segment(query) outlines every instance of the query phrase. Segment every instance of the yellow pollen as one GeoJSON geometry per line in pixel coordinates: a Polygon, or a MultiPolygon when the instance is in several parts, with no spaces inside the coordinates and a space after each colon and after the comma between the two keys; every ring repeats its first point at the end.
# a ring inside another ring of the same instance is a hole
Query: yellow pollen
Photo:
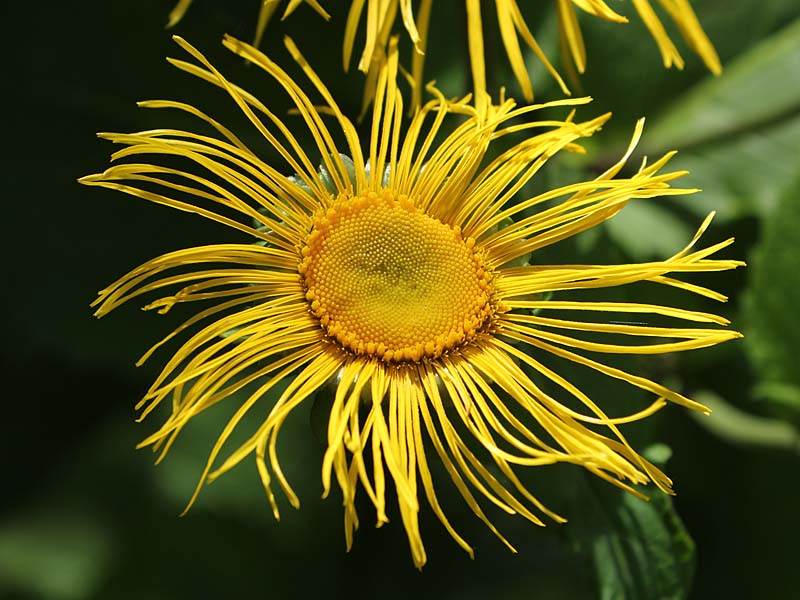
{"type": "Polygon", "coordinates": [[[384,191],[381,195],[371,192],[355,197],[341,195],[332,207],[318,214],[302,253],[303,258],[298,268],[305,281],[306,295],[311,310],[329,337],[336,339],[341,346],[357,354],[377,356],[387,362],[418,361],[439,356],[471,340],[491,322],[491,278],[475,248],[475,239],[462,237],[460,229],[451,227],[417,209],[407,198],[384,191]]]}

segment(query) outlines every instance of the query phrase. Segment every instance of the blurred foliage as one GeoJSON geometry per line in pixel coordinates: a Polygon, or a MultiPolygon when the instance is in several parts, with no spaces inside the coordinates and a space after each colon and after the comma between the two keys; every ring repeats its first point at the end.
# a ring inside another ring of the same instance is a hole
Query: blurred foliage
{"type": "MultiPolygon", "coordinates": [[[[695,545],[675,511],[670,497],[654,489],[646,489],[647,501],[608,486],[584,473],[580,473],[580,478],[566,486],[571,492],[570,513],[573,517],[565,527],[566,535],[577,552],[591,556],[598,585],[598,597],[606,599],[647,597],[651,598],[678,599],[687,597],[695,569],[695,545]]],[[[653,445],[643,451],[643,455],[662,469],[672,453],[665,445],[653,445]]]]}
{"type": "MultiPolygon", "coordinates": [[[[161,466],[133,447],[154,425],[134,426],[132,407],[153,375],[160,356],[137,371],[132,363],[158,337],[170,331],[181,315],[158,319],[130,307],[98,324],[87,309],[95,291],[139,262],[177,247],[239,238],[211,224],[110,192],[80,188],[73,180],[105,165],[109,147],[93,138],[95,130],[127,131],[182,123],[186,116],[134,109],[133,101],[148,98],[190,99],[235,128],[244,122],[221,94],[174,72],[162,59],[177,52],[163,28],[173,0],[89,1],[51,4],[35,23],[24,3],[5,3],[7,78],[14,88],[5,98],[4,193],[11,215],[2,220],[6,260],[2,283],[6,339],[1,351],[7,402],[4,494],[0,498],[0,597],[27,599],[337,597],[546,598],[791,598],[800,587],[796,561],[800,387],[795,350],[800,344],[800,258],[800,9],[795,0],[692,3],[726,65],[722,78],[713,78],[689,52],[684,72],[662,70],[655,45],[638,19],[625,26],[585,22],[588,69],[581,86],[596,102],[580,110],[582,118],[613,109],[615,117],[582,155],[557,160],[537,179],[542,187],[579,179],[615,161],[640,115],[649,118],[640,150],[652,157],[675,146],[682,150],[672,165],[690,171],[683,184],[704,189],[692,197],[631,203],[615,220],[537,260],[600,262],[650,259],[679,250],[711,209],[719,213],[706,238],[711,242],[738,236],[727,256],[750,259],[748,270],[709,276],[708,284],[732,297],[722,311],[747,333],[743,341],[685,356],[652,357],[636,367],[713,406],[715,415],[693,419],[678,407],[663,411],[631,436],[640,448],[658,439],[675,452],[666,469],[676,483],[676,499],[646,489],[650,502],[616,491],[564,465],[527,474],[531,488],[571,522],[542,529],[501,514],[491,516],[520,552],[514,556],[479,525],[453,491],[441,488],[448,515],[477,549],[474,563],[455,546],[430,513],[422,514],[422,529],[431,560],[421,574],[412,569],[402,528],[394,522],[376,531],[367,509],[352,552],[345,554],[338,499],[319,500],[319,464],[324,449],[313,433],[311,405],[286,424],[281,453],[303,503],[300,512],[283,505],[281,523],[274,523],[251,462],[206,489],[188,516],[178,519],[214,440],[224,409],[194,423],[161,466]]],[[[250,40],[258,2],[197,0],[176,31],[206,52],[221,70],[281,111],[286,108],[267,79],[217,47],[223,31],[250,40]]],[[[270,25],[263,49],[286,65],[281,33],[291,34],[349,114],[358,113],[362,75],[340,73],[342,11],[334,11],[329,24],[303,5],[290,19],[270,25]]],[[[463,10],[458,2],[435,2],[433,22],[448,22],[447,32],[432,36],[426,71],[450,95],[469,88],[463,10]]],[[[641,399],[600,380],[592,382],[594,398],[624,407],[641,399]]],[[[533,34],[556,55],[553,12],[543,8],[533,34]]],[[[558,98],[558,90],[530,56],[538,101],[558,98]]],[[[514,81],[501,55],[489,84],[514,81]]],[[[719,310],[710,301],[692,300],[697,310],[719,310]]],[[[260,149],[255,133],[243,129],[242,139],[260,149]]],[[[668,450],[655,445],[653,460],[665,462],[668,450]]]]}
{"type": "Polygon", "coordinates": [[[800,386],[800,373],[797,368],[794,343],[800,340],[800,320],[791,317],[794,310],[800,303],[800,289],[797,285],[796,275],[800,273],[800,229],[800,178],[787,188],[780,204],[772,216],[765,221],[762,241],[753,258],[750,275],[751,283],[747,293],[746,314],[753,342],[751,349],[755,366],[760,372],[764,382],[780,382],[800,386]]]}

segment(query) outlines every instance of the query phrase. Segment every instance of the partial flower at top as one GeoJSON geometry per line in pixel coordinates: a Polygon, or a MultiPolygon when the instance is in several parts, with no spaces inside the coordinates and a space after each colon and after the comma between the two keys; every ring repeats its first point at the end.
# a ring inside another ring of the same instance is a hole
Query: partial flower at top
{"type": "MultiPolygon", "coordinates": [[[[412,0],[352,0],[349,5],[343,44],[343,69],[348,70],[352,60],[360,25],[364,22],[364,43],[357,66],[367,77],[364,92],[364,109],[368,107],[374,97],[381,65],[385,62],[388,44],[399,12],[404,27],[415,49],[412,59],[411,71],[414,88],[412,106],[417,108],[422,100],[424,64],[433,0],[419,0],[415,14],[412,0]]],[[[498,27],[508,59],[526,101],[533,102],[534,92],[519,39],[533,52],[567,95],[571,92],[534,37],[518,0],[494,0],[498,27]]],[[[628,19],[613,10],[602,0],[554,0],[558,18],[561,50],[564,64],[583,74],[587,65],[586,50],[576,9],[609,22],[627,23],[628,19]]],[[[678,28],[685,41],[715,75],[721,74],[721,64],[715,49],[703,30],[688,0],[659,0],[660,5],[678,28]]],[[[481,0],[465,0],[468,28],[469,52],[476,95],[480,98],[486,89],[484,41],[481,5],[481,0]]],[[[649,0],[630,0],[658,46],[665,67],[683,68],[684,61],[649,0]]],[[[258,20],[255,45],[259,45],[265,27],[281,0],[263,0],[258,20]]],[[[290,0],[281,18],[286,18],[304,1],[326,19],[330,17],[317,0],[290,0]]],[[[169,26],[174,26],[182,17],[193,0],[180,0],[170,15],[169,26]]]]}
{"type": "MultiPolygon", "coordinates": [[[[416,49],[411,68],[416,87],[415,106],[421,100],[424,58],[426,50],[432,4],[432,0],[419,0],[415,20],[411,0],[366,0],[367,6],[366,43],[358,65],[360,69],[369,75],[370,65],[380,64],[380,55],[385,48],[399,5],[403,23],[416,49]]],[[[517,0],[495,0],[497,23],[507,56],[526,100],[530,102],[535,98],[520,44],[520,39],[528,46],[558,83],[564,93],[570,95],[569,89],[534,37],[517,0]]],[[[588,14],[615,23],[627,23],[628,19],[614,11],[602,0],[555,0],[559,24],[559,31],[564,64],[571,62],[580,74],[586,69],[586,51],[575,7],[588,14]]],[[[704,32],[688,0],[658,0],[660,4],[677,26],[686,42],[714,74],[721,74],[721,65],[713,46],[704,32]]],[[[468,25],[469,51],[475,90],[479,97],[486,88],[484,42],[481,0],[465,0],[468,25]]],[[[665,67],[683,68],[684,61],[648,0],[630,0],[657,44],[665,67]]],[[[356,30],[365,1],[351,3],[344,49],[346,67],[352,52],[356,30]]]]}
{"type": "MultiPolygon", "coordinates": [[[[263,37],[264,32],[273,14],[281,3],[281,0],[261,0],[261,7],[258,16],[255,35],[254,45],[259,46],[263,37]]],[[[330,16],[319,3],[317,0],[288,0],[286,9],[285,9],[281,18],[284,19],[291,15],[298,6],[304,2],[310,5],[319,15],[328,20],[330,16]]],[[[169,14],[167,27],[171,28],[178,24],[184,16],[194,0],[178,0],[178,2],[169,14]]]]}
{"type": "Polygon", "coordinates": [[[576,122],[573,108],[563,120],[534,119],[541,108],[577,107],[589,101],[585,98],[519,108],[512,102],[448,100],[430,85],[432,97],[404,126],[404,99],[397,87],[398,61],[395,39],[379,72],[368,143],[362,145],[355,128],[290,39],[285,44],[308,80],[303,86],[253,46],[226,36],[224,46],[269,74],[286,92],[300,116],[286,118],[225,78],[194,46],[175,38],[194,61],[169,60],[178,68],[224,90],[279,159],[266,160],[227,127],[191,104],[164,100],[141,102],[141,107],[178,110],[196,117],[207,133],[162,128],[130,134],[99,134],[121,146],[107,171],[81,179],[84,184],[113,189],[212,220],[244,234],[243,241],[182,249],[151,259],[101,291],[95,303],[99,317],[131,300],[156,295],[144,308],[164,314],[177,304],[206,305],[142,357],[141,361],[175,338],[184,338],[138,406],[143,419],[163,403],[171,413],[164,424],[141,443],[165,455],[181,431],[207,409],[223,402],[233,412],[211,451],[190,505],[202,487],[252,455],[276,519],[280,504],[272,489],[276,480],[292,507],[300,503],[279,463],[278,436],[286,419],[301,405],[327,396],[331,406],[320,473],[325,497],[335,483],[343,495],[345,540],[349,550],[357,524],[356,495],[367,495],[377,527],[397,518],[403,524],[415,566],[427,562],[418,519],[423,501],[457,543],[472,556],[472,545],[445,513],[447,484],[503,543],[513,550],[485,510],[488,504],[538,525],[566,520],[535,497],[519,475],[531,469],[568,462],[637,495],[635,485],[650,482],[670,494],[670,478],[636,452],[623,433],[625,424],[646,418],[670,403],[708,412],[702,405],[652,380],[614,366],[614,355],[649,355],[703,348],[739,337],[722,316],[658,304],[601,300],[604,289],[636,284],[670,288],[723,301],[726,297],[679,276],[734,269],[741,262],[711,258],[733,240],[695,249],[710,217],[687,245],[665,260],[636,264],[546,264],[539,251],[601,224],[632,202],[695,191],[669,185],[685,173],[666,170],[671,152],[627,176],[620,175],[643,130],[639,121],[626,155],[599,176],[531,196],[520,192],[559,152],[581,152],[580,140],[598,132],[610,115],[576,122]],[[631,398],[625,415],[610,415],[587,389],[559,372],[565,368],[612,377],[652,396],[645,402],[631,398]],[[247,414],[262,416],[251,430],[243,419],[247,414]],[[245,442],[229,447],[234,430],[245,442]],[[651,323],[626,323],[632,314],[651,323]],[[314,142],[301,146],[302,133],[314,142]]]}

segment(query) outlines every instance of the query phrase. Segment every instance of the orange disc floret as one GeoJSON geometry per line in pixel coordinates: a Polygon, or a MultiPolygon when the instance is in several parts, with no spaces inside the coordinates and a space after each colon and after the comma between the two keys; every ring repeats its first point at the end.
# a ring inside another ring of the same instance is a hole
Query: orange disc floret
{"type": "Polygon", "coordinates": [[[473,339],[480,332],[488,328],[493,313],[491,277],[472,238],[464,238],[459,228],[453,228],[419,210],[407,196],[384,192],[367,192],[355,197],[341,196],[330,208],[318,214],[306,242],[298,269],[304,280],[309,307],[328,336],[353,353],[378,357],[388,362],[418,361],[439,356],[473,339]]]}

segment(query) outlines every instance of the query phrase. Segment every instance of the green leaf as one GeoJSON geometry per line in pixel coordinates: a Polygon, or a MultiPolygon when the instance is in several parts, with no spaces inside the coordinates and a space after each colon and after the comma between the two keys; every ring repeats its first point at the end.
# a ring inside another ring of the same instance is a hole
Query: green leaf
{"type": "Polygon", "coordinates": [[[606,222],[606,227],[611,238],[632,257],[638,260],[644,260],[656,257],[666,258],[682,248],[692,237],[694,231],[666,207],[657,201],[649,200],[635,200],[628,203],[622,211],[606,222]]]}
{"type": "Polygon", "coordinates": [[[648,123],[642,143],[642,151],[654,157],[674,148],[682,150],[669,164],[672,169],[689,171],[690,175],[681,181],[681,185],[702,188],[702,193],[673,200],[676,204],[701,217],[715,210],[722,222],[749,216],[767,216],[774,210],[783,189],[795,178],[800,166],[800,156],[796,153],[797,141],[800,137],[800,86],[787,84],[800,79],[800,19],[752,48],[726,67],[724,77],[707,78],[684,94],[676,97],[670,107],[648,123]]]}
{"type": "Polygon", "coordinates": [[[717,211],[717,219],[723,222],[750,216],[764,217],[770,215],[778,205],[783,190],[794,180],[800,170],[800,157],[797,153],[797,141],[800,137],[800,114],[765,127],[743,133],[733,138],[713,142],[691,150],[680,152],[670,163],[670,169],[690,171],[689,175],[678,182],[683,186],[702,188],[702,192],[688,196],[671,199],[672,203],[684,207],[701,218],[713,211],[717,211]]]}
{"type": "Polygon", "coordinates": [[[645,138],[648,150],[658,152],[702,143],[758,127],[800,110],[800,86],[789,83],[800,80],[800,18],[754,47],[725,68],[724,77],[706,79],[675,101],[656,121],[645,138]]]}
{"type": "Polygon", "coordinates": [[[800,387],[778,382],[763,382],[756,385],[753,391],[754,397],[770,401],[776,405],[790,409],[800,416],[800,387]]]}
{"type": "MultiPolygon", "coordinates": [[[[605,599],[679,599],[687,597],[694,572],[695,560],[694,543],[674,509],[671,498],[653,487],[643,489],[648,501],[611,487],[592,476],[583,474],[575,480],[574,499],[575,505],[569,513],[572,519],[564,528],[578,553],[591,556],[598,585],[598,597],[605,599]]],[[[664,463],[669,457],[670,449],[663,445],[654,445],[644,454],[655,463],[664,463]]]]}
{"type": "Polygon", "coordinates": [[[800,271],[800,227],[800,178],[786,190],[775,213],[764,223],[763,242],[753,258],[749,269],[750,283],[744,304],[745,332],[745,347],[755,367],[765,381],[782,383],[800,386],[800,372],[797,368],[797,352],[800,347],[800,319],[796,313],[800,303],[800,288],[797,284],[797,278],[800,271]]]}
{"type": "Polygon", "coordinates": [[[702,426],[720,438],[732,443],[740,445],[792,451],[796,452],[800,451],[800,433],[784,421],[753,415],[739,409],[728,403],[715,393],[707,390],[703,390],[693,394],[695,400],[704,404],[712,410],[711,416],[693,412],[689,414],[702,426]]]}

